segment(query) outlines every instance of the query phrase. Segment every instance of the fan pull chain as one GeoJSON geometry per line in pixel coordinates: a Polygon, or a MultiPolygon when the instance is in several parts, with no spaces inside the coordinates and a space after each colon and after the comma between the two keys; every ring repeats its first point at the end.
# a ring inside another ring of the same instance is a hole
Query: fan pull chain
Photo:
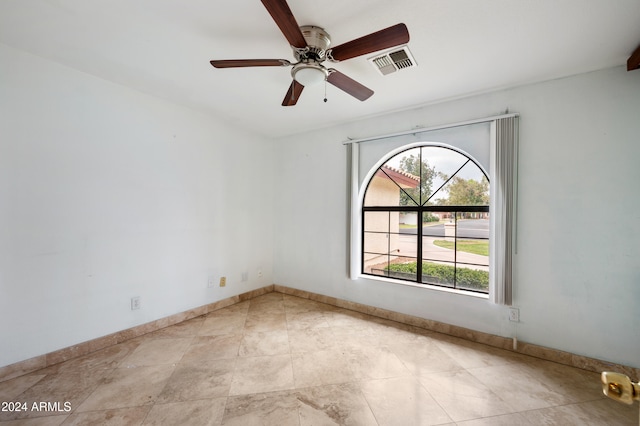
{"type": "Polygon", "coordinates": [[[325,78],[324,97],[324,101],[326,104],[327,100],[327,81],[325,78]]]}

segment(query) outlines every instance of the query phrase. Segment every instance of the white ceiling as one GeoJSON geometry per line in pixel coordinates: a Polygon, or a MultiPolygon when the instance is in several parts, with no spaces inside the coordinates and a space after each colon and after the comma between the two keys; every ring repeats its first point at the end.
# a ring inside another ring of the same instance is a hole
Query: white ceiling
{"type": "Polygon", "coordinates": [[[306,87],[296,107],[280,106],[291,81],[289,69],[280,67],[229,69],[214,69],[208,62],[212,59],[262,58],[293,59],[288,43],[259,0],[1,0],[0,5],[0,42],[65,65],[173,102],[215,114],[224,120],[270,137],[282,136],[396,110],[480,92],[560,77],[623,64],[640,42],[640,0],[393,0],[287,0],[299,25],[320,25],[331,35],[334,46],[400,22],[408,26],[411,38],[409,46],[419,66],[383,77],[362,57],[331,65],[376,92],[368,101],[360,102],[331,85],[327,85],[328,103],[323,103],[325,86],[306,87]]]}

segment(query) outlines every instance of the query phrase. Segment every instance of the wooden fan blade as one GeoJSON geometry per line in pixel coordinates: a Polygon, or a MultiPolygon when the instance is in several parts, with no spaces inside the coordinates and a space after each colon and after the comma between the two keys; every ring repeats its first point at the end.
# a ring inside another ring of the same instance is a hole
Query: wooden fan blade
{"type": "Polygon", "coordinates": [[[304,86],[295,80],[293,80],[284,99],[283,98],[282,106],[295,106],[304,88],[304,86]]]}
{"type": "Polygon", "coordinates": [[[340,45],[330,49],[330,57],[336,61],[340,61],[363,55],[377,51],[393,47],[401,44],[405,44],[409,42],[409,35],[408,30],[405,24],[401,23],[393,26],[362,37],[340,45]]]}
{"type": "Polygon", "coordinates": [[[283,59],[246,59],[242,60],[210,60],[211,65],[217,68],[224,68],[247,67],[274,66],[289,66],[292,64],[288,61],[283,59]]]}
{"type": "Polygon", "coordinates": [[[272,17],[291,46],[299,48],[305,48],[307,44],[297,22],[285,0],[261,0],[263,4],[272,17]]]}
{"type": "Polygon", "coordinates": [[[366,100],[375,93],[370,89],[356,81],[334,69],[329,69],[330,73],[327,79],[329,83],[362,101],[366,100]]]}

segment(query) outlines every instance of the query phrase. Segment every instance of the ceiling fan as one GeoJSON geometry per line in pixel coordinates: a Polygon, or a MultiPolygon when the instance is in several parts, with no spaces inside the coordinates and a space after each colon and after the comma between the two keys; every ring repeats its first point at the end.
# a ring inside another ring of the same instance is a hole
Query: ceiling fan
{"type": "Polygon", "coordinates": [[[283,106],[292,106],[296,104],[305,86],[326,81],[363,102],[375,92],[333,68],[327,68],[322,63],[326,60],[333,62],[342,61],[399,45],[408,43],[409,35],[406,25],[402,23],[392,26],[337,46],[330,48],[331,39],[328,33],[322,28],[315,26],[299,26],[288,5],[286,0],[260,0],[272,17],[291,46],[297,62],[293,63],[285,59],[260,59],[214,60],[209,62],[216,68],[258,67],[271,66],[277,66],[292,67],[291,72],[293,80],[282,103],[283,106]]]}

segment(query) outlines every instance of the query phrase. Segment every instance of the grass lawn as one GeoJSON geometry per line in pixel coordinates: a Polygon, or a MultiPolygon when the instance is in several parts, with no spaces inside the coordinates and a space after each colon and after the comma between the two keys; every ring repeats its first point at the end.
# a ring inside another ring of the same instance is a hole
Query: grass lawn
{"type": "Polygon", "coordinates": [[[400,229],[413,229],[417,228],[417,225],[407,224],[400,223],[399,226],[400,229]]]}
{"type": "MultiPolygon", "coordinates": [[[[457,245],[457,250],[460,251],[479,255],[488,256],[489,254],[489,242],[485,240],[458,240],[457,245]]],[[[437,246],[449,249],[454,249],[454,241],[439,240],[435,240],[434,243],[437,246]]]]}

